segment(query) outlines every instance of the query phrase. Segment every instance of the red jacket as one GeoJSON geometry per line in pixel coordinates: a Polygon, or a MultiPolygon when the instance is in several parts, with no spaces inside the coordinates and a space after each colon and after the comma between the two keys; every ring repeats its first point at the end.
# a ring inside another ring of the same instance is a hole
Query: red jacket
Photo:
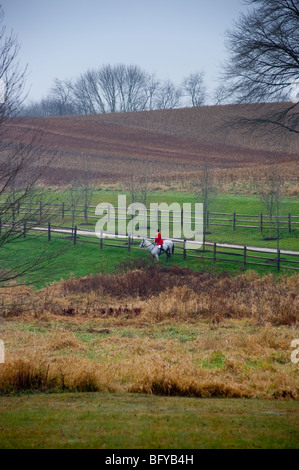
{"type": "Polygon", "coordinates": [[[161,237],[161,235],[158,231],[157,236],[155,240],[156,245],[161,246],[159,245],[163,245],[163,241],[161,237]]]}

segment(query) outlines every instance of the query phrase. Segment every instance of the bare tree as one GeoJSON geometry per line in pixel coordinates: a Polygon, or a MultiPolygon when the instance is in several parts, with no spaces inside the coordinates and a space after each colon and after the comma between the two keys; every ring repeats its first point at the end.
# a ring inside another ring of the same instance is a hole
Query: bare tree
{"type": "Polygon", "coordinates": [[[118,93],[116,77],[112,65],[105,65],[97,72],[99,85],[102,91],[105,100],[107,105],[108,112],[117,112],[117,102],[119,91],[118,93]]]}
{"type": "Polygon", "coordinates": [[[214,101],[215,105],[219,105],[226,104],[230,103],[230,94],[225,85],[220,85],[215,89],[214,94],[214,101]]]}
{"type": "Polygon", "coordinates": [[[75,82],[72,87],[74,98],[78,108],[85,113],[101,113],[122,111],[120,112],[136,111],[145,109],[149,100],[149,91],[153,92],[153,83],[150,82],[151,77],[139,67],[135,65],[128,65],[120,64],[115,66],[105,65],[98,69],[92,69],[82,74],[75,82]]]}
{"type": "MultiPolygon", "coordinates": [[[[93,114],[119,112],[126,112],[159,109],[177,108],[181,105],[182,91],[169,80],[163,83],[153,74],[149,74],[136,65],[127,65],[123,64],[113,65],[108,64],[96,69],[89,69],[74,80],[60,80],[56,78],[49,94],[38,102],[30,103],[22,108],[22,115],[35,117],[40,116],[83,114],[93,114]]],[[[203,103],[204,88],[201,74],[194,74],[193,92],[190,85],[186,85],[191,95],[193,104],[197,106],[203,103]]]]}
{"type": "Polygon", "coordinates": [[[147,90],[147,83],[148,75],[137,66],[134,65],[128,66],[121,64],[115,67],[115,73],[119,95],[120,107],[120,111],[126,112],[133,111],[144,110],[148,99],[146,92],[147,90]]]}
{"type": "Polygon", "coordinates": [[[147,102],[147,107],[149,110],[153,110],[155,105],[155,98],[158,91],[161,85],[160,79],[156,78],[155,74],[153,74],[148,76],[146,88],[147,102]]]}
{"type": "MultiPolygon", "coordinates": [[[[7,118],[7,116],[13,116],[18,112],[24,91],[26,68],[20,69],[17,59],[20,47],[13,32],[7,35],[6,31],[6,27],[4,23],[4,11],[0,3],[0,77],[1,89],[0,112],[0,126],[7,118]]],[[[2,134],[3,129],[0,130],[0,138],[2,134]]]]}
{"type": "Polygon", "coordinates": [[[78,207],[83,201],[83,188],[79,180],[73,180],[67,191],[67,197],[66,195],[67,205],[71,214],[71,218],[72,230],[74,229],[75,225],[76,214],[79,210],[78,207]]]}
{"type": "Polygon", "coordinates": [[[130,202],[133,203],[137,202],[146,205],[148,201],[148,197],[151,191],[151,185],[153,178],[153,168],[152,163],[147,161],[142,162],[140,168],[140,162],[132,161],[129,168],[129,173],[125,181],[125,189],[129,192],[130,196],[130,202]]]}
{"type": "MultiPolygon", "coordinates": [[[[227,46],[231,56],[225,67],[224,79],[228,86],[229,93],[234,97],[234,101],[238,103],[262,103],[268,101],[291,101],[290,96],[291,87],[298,78],[299,74],[299,4],[297,0],[247,0],[248,4],[254,7],[246,13],[241,15],[233,30],[228,31],[227,35],[228,39],[227,46]]],[[[256,119],[242,119],[238,123],[247,125],[251,124],[255,128],[271,129],[269,131],[299,133],[299,115],[298,108],[299,100],[295,99],[294,102],[282,105],[278,111],[271,111],[260,116],[256,119]]]]}
{"type": "Polygon", "coordinates": [[[82,187],[82,198],[84,206],[84,213],[85,225],[89,225],[88,218],[88,209],[91,203],[93,197],[94,191],[94,186],[90,180],[85,180],[82,187]]]}
{"type": "Polygon", "coordinates": [[[70,81],[65,81],[57,79],[54,80],[54,84],[50,90],[49,101],[53,103],[53,107],[55,108],[55,115],[71,115],[76,114],[76,109],[75,105],[73,101],[72,92],[72,86],[70,81]]]}
{"type": "Polygon", "coordinates": [[[277,167],[271,166],[264,174],[264,178],[259,181],[257,185],[257,189],[259,197],[265,208],[269,217],[269,238],[271,238],[271,230],[273,230],[275,224],[276,237],[277,241],[277,248],[279,248],[280,234],[280,212],[281,202],[285,194],[285,179],[281,176],[281,172],[277,167]]]}
{"type": "Polygon", "coordinates": [[[88,162],[85,158],[82,163],[82,169],[81,173],[79,177],[79,184],[81,188],[82,196],[82,202],[84,205],[84,213],[85,225],[89,225],[88,214],[88,209],[91,203],[95,189],[94,175],[88,166],[88,162]]]}
{"type": "Polygon", "coordinates": [[[205,162],[202,166],[200,177],[195,179],[192,181],[193,191],[197,200],[203,204],[203,248],[205,245],[206,236],[208,225],[208,221],[210,206],[216,195],[214,180],[214,170],[208,162],[205,162]]]}
{"type": "Polygon", "coordinates": [[[87,71],[87,73],[81,75],[75,82],[72,87],[74,98],[78,109],[80,113],[89,114],[94,114],[99,112],[96,105],[92,91],[92,86],[90,86],[89,79],[90,75],[89,76],[87,71]]]}
{"type": "Polygon", "coordinates": [[[168,80],[162,84],[159,88],[157,93],[155,107],[159,109],[170,109],[179,107],[182,94],[181,90],[174,85],[170,80],[168,80]]]}
{"type": "Polygon", "coordinates": [[[45,251],[29,259],[20,257],[17,261],[10,260],[9,266],[3,263],[4,252],[11,247],[13,243],[25,241],[29,238],[28,229],[33,228],[48,217],[47,211],[42,209],[42,204],[32,204],[38,201],[42,203],[42,190],[36,185],[52,157],[43,153],[43,130],[30,122],[26,130],[22,130],[18,116],[18,112],[23,102],[24,94],[26,69],[20,69],[17,60],[19,49],[19,45],[13,33],[6,35],[6,30],[4,24],[4,10],[0,4],[0,76],[3,86],[4,94],[0,104],[0,253],[1,263],[0,284],[19,277],[27,273],[32,273],[55,257],[54,251],[50,254],[45,251]]]}
{"type": "Polygon", "coordinates": [[[186,77],[182,83],[182,87],[187,96],[191,99],[192,107],[202,106],[204,104],[206,97],[206,88],[204,82],[204,72],[196,72],[198,73],[193,73],[186,77]]]}

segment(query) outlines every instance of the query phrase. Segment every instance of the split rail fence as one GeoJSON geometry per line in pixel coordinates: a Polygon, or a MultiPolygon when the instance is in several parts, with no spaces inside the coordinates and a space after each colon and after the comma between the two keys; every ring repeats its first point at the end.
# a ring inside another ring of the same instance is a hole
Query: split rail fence
{"type": "MultiPolygon", "coordinates": [[[[245,268],[249,266],[263,266],[269,268],[273,268],[279,271],[283,269],[299,270],[299,251],[283,250],[271,248],[247,246],[221,243],[205,242],[204,247],[199,247],[197,242],[185,239],[173,239],[175,246],[175,255],[181,256],[185,259],[189,258],[193,258],[214,263],[221,261],[223,262],[238,263],[245,268]]],[[[95,232],[87,229],[78,228],[76,224],[73,228],[67,227],[60,227],[53,225],[49,222],[47,227],[31,227],[26,224],[23,228],[22,236],[26,238],[29,232],[35,232],[42,236],[46,236],[49,242],[53,239],[70,239],[73,244],[82,243],[96,244],[103,250],[105,246],[125,249],[129,252],[133,249],[139,249],[141,238],[119,234],[117,235],[102,231],[99,237],[96,237],[95,232]]]]}
{"type": "MultiPolygon", "coordinates": [[[[77,223],[78,218],[83,218],[85,223],[79,225],[90,225],[95,226],[95,221],[100,218],[94,214],[96,206],[80,205],[73,207],[63,202],[55,204],[44,204],[41,200],[37,203],[29,202],[17,205],[13,219],[26,221],[21,227],[17,221],[15,229],[20,231],[25,238],[29,231],[36,231],[47,236],[49,241],[53,238],[70,237],[73,243],[95,243],[99,245],[101,250],[105,246],[124,248],[129,251],[135,248],[140,244],[140,240],[135,237],[118,234],[114,237],[114,243],[112,236],[106,233],[95,241],[95,231],[73,225],[73,229],[68,226],[55,225],[55,220],[68,223],[71,219],[77,223]],[[39,219],[44,224],[45,217],[49,217],[48,227],[37,227],[39,219]]],[[[249,265],[271,267],[278,270],[285,269],[299,270],[299,252],[270,248],[254,247],[221,243],[205,242],[204,247],[200,249],[191,249],[192,241],[184,239],[172,239],[175,243],[175,253],[184,258],[196,258],[214,263],[218,261],[239,263],[245,267],[249,265]]],[[[280,215],[278,219],[264,214],[255,215],[247,214],[207,212],[207,226],[227,226],[235,230],[239,227],[250,228],[255,228],[261,231],[271,228],[290,231],[299,229],[299,217],[291,214],[285,215],[280,215]]],[[[193,224],[196,216],[194,211],[171,211],[170,223],[178,223],[182,225],[186,219],[193,224]]],[[[164,211],[159,209],[153,212],[147,209],[147,220],[154,221],[156,228],[161,222],[164,211]]],[[[130,221],[134,214],[119,214],[116,207],[115,214],[116,220],[123,220],[130,221]]],[[[5,222],[0,218],[0,233],[5,227],[5,222]]],[[[107,206],[107,213],[109,218],[110,207],[107,206]]],[[[3,205],[0,211],[3,215],[3,205]]]]}
{"type": "MultiPolygon", "coordinates": [[[[286,230],[290,232],[294,230],[299,230],[299,215],[294,215],[290,213],[286,215],[272,216],[263,213],[257,214],[238,214],[237,212],[227,213],[207,211],[206,218],[206,229],[213,226],[231,227],[234,231],[240,228],[252,228],[261,231],[272,229],[286,230]]],[[[14,208],[16,217],[20,216],[24,219],[27,215],[29,219],[33,214],[41,220],[45,218],[60,219],[61,221],[72,219],[76,220],[81,218],[84,219],[85,223],[97,220],[99,217],[95,215],[96,206],[79,205],[73,206],[64,202],[55,204],[51,204],[40,202],[24,202],[20,203],[14,208]]],[[[170,211],[170,219],[173,223],[177,222],[183,225],[184,219],[188,219],[193,222],[196,216],[194,211],[170,211]]],[[[158,224],[161,222],[161,218],[166,211],[162,210],[154,211],[147,209],[147,215],[148,219],[155,219],[158,224]]],[[[123,214],[118,213],[118,209],[116,206],[115,211],[115,216],[116,220],[124,220],[123,214]]],[[[125,220],[129,221],[132,217],[128,214],[125,214],[125,220]]],[[[108,216],[111,208],[107,205],[107,210],[108,216]]],[[[0,202],[2,205],[6,203],[0,202]]]]}

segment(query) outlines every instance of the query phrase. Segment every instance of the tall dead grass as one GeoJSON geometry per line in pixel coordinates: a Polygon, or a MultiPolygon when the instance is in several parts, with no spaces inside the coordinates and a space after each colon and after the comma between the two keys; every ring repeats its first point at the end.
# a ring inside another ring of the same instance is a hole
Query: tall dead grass
{"type": "Polygon", "coordinates": [[[193,271],[187,268],[150,266],[145,268],[132,270],[111,275],[100,274],[54,284],[49,288],[40,292],[40,304],[44,311],[65,316],[82,314],[86,315],[127,317],[135,320],[164,321],[168,319],[176,321],[195,320],[204,317],[214,323],[230,318],[250,318],[261,324],[297,326],[299,319],[299,276],[282,277],[278,280],[271,274],[261,277],[253,270],[233,278],[227,275],[193,271]]]}
{"type": "Polygon", "coordinates": [[[147,302],[145,311],[159,321],[166,318],[185,320],[189,318],[206,318],[213,322],[218,323],[228,318],[238,319],[243,318],[251,318],[261,325],[267,324],[295,326],[299,321],[299,303],[298,286],[288,287],[293,282],[286,280],[278,286],[272,275],[262,280],[258,278],[253,280],[244,275],[234,280],[228,279],[218,281],[210,292],[198,292],[185,285],[168,288],[157,296],[152,296],[147,302]]]}
{"type": "Polygon", "coordinates": [[[278,279],[271,275],[260,277],[253,271],[232,278],[225,274],[197,272],[184,268],[140,267],[110,275],[101,274],[57,283],[37,292],[29,288],[19,287],[3,289],[0,296],[2,336],[6,349],[6,363],[0,365],[0,393],[17,393],[24,390],[57,391],[110,391],[205,397],[240,397],[297,398],[299,392],[296,366],[290,362],[290,345],[297,333],[299,305],[299,275],[278,279]]]}
{"type": "MultiPolygon", "coordinates": [[[[80,392],[110,391],[111,375],[110,378],[105,367],[101,369],[87,360],[74,356],[65,358],[61,357],[49,357],[45,354],[35,354],[31,352],[26,354],[26,359],[12,356],[2,366],[0,370],[0,394],[15,393],[23,391],[54,391],[58,392],[63,391],[80,392]]],[[[114,386],[111,390],[115,390],[114,386]]]]}
{"type": "MultiPolygon", "coordinates": [[[[281,355],[264,357],[252,355],[252,351],[240,357],[242,349],[228,350],[223,353],[206,350],[195,358],[185,349],[180,346],[179,351],[170,353],[167,345],[160,351],[135,352],[127,352],[126,357],[115,357],[108,355],[105,361],[92,361],[72,353],[67,356],[56,356],[52,354],[28,352],[21,359],[14,352],[0,369],[0,394],[13,394],[25,391],[70,392],[126,392],[173,396],[212,397],[225,397],[229,398],[254,397],[298,399],[299,389],[296,374],[289,363],[285,367],[281,355]],[[221,364],[215,367],[217,356],[224,359],[221,364]]],[[[263,351],[264,355],[268,348],[263,351]]]]}
{"type": "Polygon", "coordinates": [[[99,317],[127,317],[137,322],[141,319],[156,322],[169,320],[176,321],[194,320],[204,318],[216,323],[229,318],[250,318],[261,324],[296,326],[299,321],[299,274],[277,279],[271,274],[261,277],[254,271],[249,271],[236,277],[230,277],[226,274],[215,274],[202,271],[197,272],[187,268],[150,266],[112,274],[100,274],[54,283],[47,288],[35,293],[32,289],[19,287],[3,290],[0,296],[0,307],[2,316],[11,317],[29,314],[39,318],[47,314],[69,317],[93,315],[99,317]]]}

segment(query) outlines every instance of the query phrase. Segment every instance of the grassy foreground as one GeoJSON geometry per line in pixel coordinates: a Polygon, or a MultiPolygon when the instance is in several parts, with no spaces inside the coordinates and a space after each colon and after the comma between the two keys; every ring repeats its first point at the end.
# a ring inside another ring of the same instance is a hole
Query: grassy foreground
{"type": "MultiPolygon", "coordinates": [[[[149,252],[145,249],[139,249],[138,242],[129,254],[125,245],[123,249],[106,246],[110,242],[105,239],[103,251],[100,247],[100,240],[96,237],[79,236],[76,247],[72,243],[70,237],[52,233],[51,242],[47,242],[47,232],[38,234],[28,233],[26,238],[21,238],[15,242],[4,245],[1,249],[0,262],[0,268],[8,269],[24,270],[25,274],[20,282],[31,283],[39,289],[54,281],[67,278],[71,275],[76,277],[101,272],[113,272],[116,266],[121,262],[139,258],[150,260],[149,252]],[[37,271],[28,273],[25,268],[34,265],[37,271]],[[62,240],[56,238],[67,238],[62,240]]],[[[206,241],[229,243],[276,248],[277,244],[276,240],[267,240],[269,233],[266,228],[262,234],[258,228],[245,228],[239,227],[234,231],[232,227],[210,225],[206,241]]],[[[213,265],[213,259],[212,247],[208,247],[211,253],[205,253],[205,257],[211,259],[196,259],[188,257],[185,261],[182,256],[182,251],[177,243],[170,265],[174,264],[198,270],[205,269],[219,272],[224,271],[234,275],[243,270],[240,254],[236,256],[236,251],[227,249],[223,250],[232,253],[234,261],[223,261],[219,260],[213,265]]],[[[264,210],[257,196],[252,194],[225,194],[219,193],[213,202],[210,210],[230,213],[234,211],[245,214],[259,214],[264,210]]],[[[154,202],[179,203],[195,203],[195,195],[189,192],[167,191],[150,192],[148,203],[154,202]]],[[[280,239],[280,249],[299,250],[299,230],[281,230],[280,239]]],[[[103,202],[109,202],[117,207],[118,191],[99,190],[94,192],[93,205],[103,202]]],[[[298,215],[298,197],[289,196],[284,199],[281,209],[281,214],[287,215],[290,211],[293,215],[298,215]]],[[[255,266],[254,269],[260,274],[275,273],[276,269],[275,262],[267,260],[267,266],[255,266]]],[[[94,230],[97,218],[90,218],[91,225],[85,226],[82,214],[77,213],[75,222],[79,228],[94,230]]],[[[57,191],[55,200],[57,204],[67,200],[67,191],[57,191]]],[[[57,219],[56,224],[71,227],[70,218],[66,217],[63,221],[57,219]]],[[[218,258],[227,258],[227,255],[218,254],[218,258]]],[[[253,259],[254,262],[266,262],[262,259],[253,259]]],[[[298,258],[288,257],[288,260],[298,261],[298,258]]],[[[274,254],[266,257],[275,258],[274,254]]],[[[165,263],[165,256],[160,259],[165,263]]],[[[93,209],[89,215],[94,215],[93,209]]],[[[247,268],[253,266],[248,264],[247,268]]],[[[130,199],[128,195],[128,204],[130,199]]]]}
{"type": "Polygon", "coordinates": [[[111,275],[103,274],[60,282],[38,291],[23,287],[5,289],[0,298],[3,315],[0,319],[0,337],[5,343],[5,362],[0,369],[0,393],[76,391],[84,392],[143,393],[159,395],[205,398],[236,398],[299,399],[298,368],[291,360],[292,341],[298,337],[299,275],[275,280],[271,275],[260,278],[252,271],[234,278],[176,267],[165,269],[152,266],[111,275]]]}
{"type": "Polygon", "coordinates": [[[266,448],[298,448],[299,444],[299,402],[289,402],[236,399],[202,399],[175,397],[160,397],[126,394],[122,395],[93,393],[86,394],[66,393],[65,394],[35,395],[12,397],[2,397],[0,403],[0,448],[56,448],[161,449],[266,448]]]}
{"type": "MultiPolygon", "coordinates": [[[[291,343],[298,336],[298,276],[277,276],[273,269],[258,269],[259,274],[269,273],[263,278],[254,272],[238,273],[240,267],[221,262],[214,267],[197,259],[183,260],[182,256],[175,256],[166,271],[163,263],[158,267],[147,268],[148,252],[137,248],[130,251],[105,246],[77,244],[74,248],[70,240],[51,240],[37,238],[6,246],[1,253],[2,268],[30,261],[32,255],[48,253],[48,259],[35,274],[27,278],[39,291],[24,287],[3,289],[0,293],[0,337],[5,343],[5,364],[0,366],[0,448],[105,448],[109,449],[162,448],[299,448],[299,408],[298,367],[290,361],[291,343]],[[120,269],[120,263],[132,263],[133,272],[120,269]],[[220,272],[226,269],[234,278],[220,272]],[[82,279],[77,277],[94,274],[82,279]]],[[[211,236],[215,240],[241,241],[242,232],[213,228],[211,236]]],[[[299,239],[297,234],[290,234],[282,241],[294,248],[299,239]]],[[[243,231],[247,243],[256,241],[260,234],[243,231]]]]}

